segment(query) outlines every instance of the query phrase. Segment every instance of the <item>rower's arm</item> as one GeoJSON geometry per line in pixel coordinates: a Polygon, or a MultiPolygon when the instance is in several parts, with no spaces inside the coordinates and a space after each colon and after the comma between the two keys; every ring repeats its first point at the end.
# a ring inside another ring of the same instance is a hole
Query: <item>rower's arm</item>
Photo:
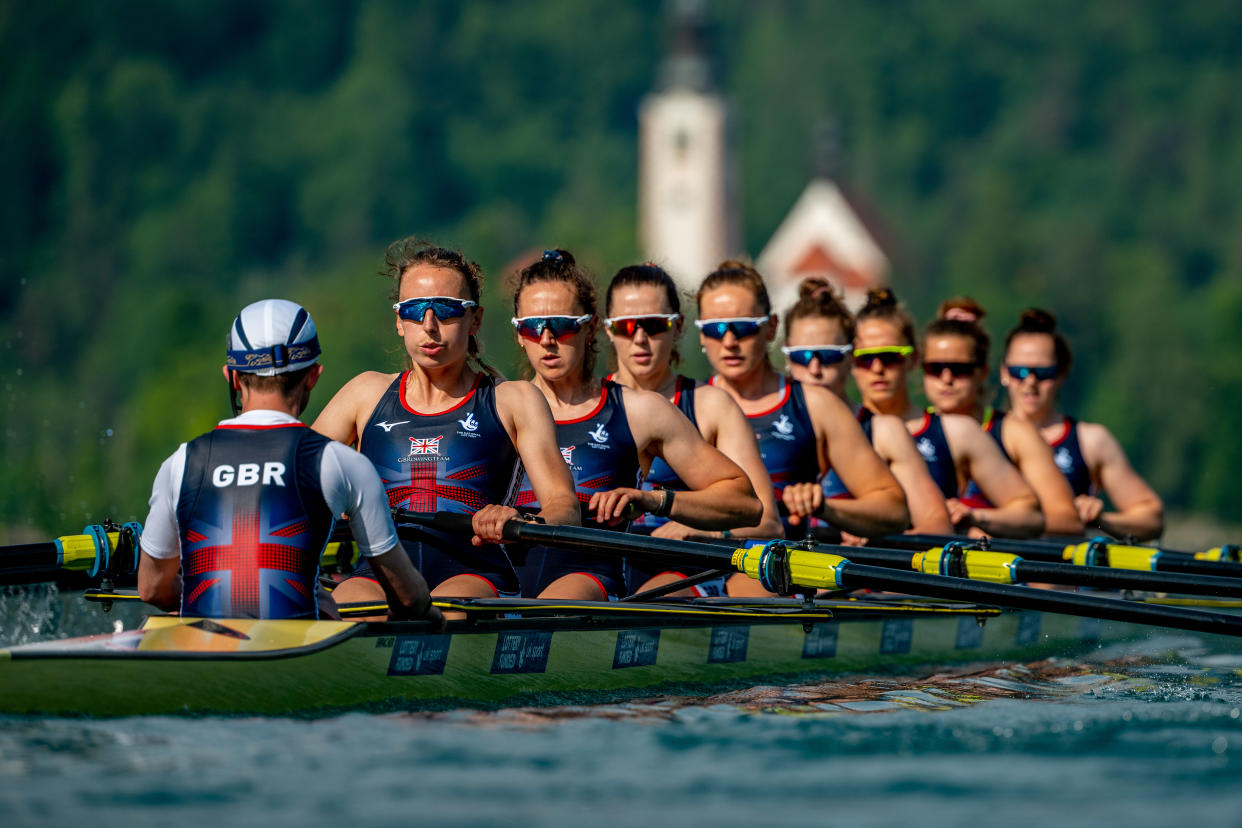
{"type": "Polygon", "coordinates": [[[443,624],[443,617],[438,608],[433,606],[430,591],[425,580],[413,565],[403,547],[399,544],[381,554],[373,555],[369,559],[372,571],[387,597],[390,616],[396,619],[425,619],[437,625],[443,624]]]}
{"type": "Polygon", "coordinates": [[[359,444],[360,432],[376,404],[393,379],[393,375],[370,372],[365,372],[356,376],[348,382],[332,397],[311,426],[317,432],[346,445],[355,447],[359,444]]]}
{"type": "Polygon", "coordinates": [[[140,542],[141,551],[138,570],[138,589],[140,598],[145,602],[169,611],[180,608],[181,584],[179,573],[181,556],[180,535],[176,515],[186,456],[186,445],[182,444],[173,454],[162,463],[153,483],[148,512],[140,542]]]}
{"type": "Polygon", "coordinates": [[[144,551],[140,554],[137,585],[140,600],[166,611],[173,611],[179,608],[181,595],[180,557],[156,558],[144,551]]]}
{"type": "Polygon", "coordinates": [[[871,445],[852,411],[834,394],[822,388],[804,385],[803,389],[822,451],[825,443],[828,468],[835,469],[852,498],[823,500],[820,515],[834,526],[851,534],[869,537],[903,532],[909,525],[910,515],[902,487],[871,445]]]}
{"type": "Polygon", "coordinates": [[[1091,468],[1092,474],[1115,507],[1115,511],[1101,511],[1094,523],[1105,531],[1117,537],[1131,537],[1137,541],[1153,540],[1163,533],[1163,504],[1161,499],[1131,466],[1120,444],[1108,429],[1102,425],[1093,423],[1078,423],[1079,437],[1085,459],[1091,468]]]}
{"type": "Polygon", "coordinates": [[[496,385],[497,412],[518,453],[541,509],[539,516],[548,524],[581,525],[581,511],[575,492],[573,477],[559,451],[554,420],[545,397],[532,383],[521,381],[508,381],[496,385]]]}
{"type": "Polygon", "coordinates": [[[874,415],[871,420],[875,448],[882,458],[888,462],[890,470],[904,491],[911,519],[910,533],[951,535],[953,529],[943,495],[931,476],[927,466],[902,420],[893,415],[874,415]]]}
{"type": "Polygon", "coordinates": [[[963,415],[946,414],[941,417],[947,441],[959,468],[964,472],[966,479],[973,479],[994,507],[982,509],[967,509],[959,530],[976,528],[990,535],[1015,538],[1035,537],[1043,532],[1044,521],[1035,492],[1026,482],[1015,466],[1007,460],[993,439],[972,419],[963,415]]]}
{"type": "MultiPolygon", "coordinates": [[[[694,426],[678,409],[657,393],[626,388],[624,392],[627,418],[640,453],[664,459],[689,490],[676,492],[669,519],[699,529],[718,530],[754,526],[763,518],[763,508],[746,474],[734,461],[705,441],[694,426]]],[[[656,511],[665,496],[663,491],[634,491],[632,496],[649,512],[656,511]]]]}
{"type": "Polygon", "coordinates": [[[1045,521],[1044,532],[1050,535],[1070,537],[1081,536],[1084,532],[1084,524],[1074,503],[1072,490],[1066,477],[1056,465],[1051,447],[1044,441],[1038,430],[1028,422],[1012,417],[1005,417],[1003,436],[1007,451],[1013,459],[1021,475],[1036,494],[1045,521]]]}
{"type": "Polygon", "coordinates": [[[753,430],[740,408],[728,393],[711,386],[704,385],[696,389],[695,401],[696,417],[705,424],[709,421],[714,427],[715,447],[742,469],[762,507],[762,514],[758,525],[738,527],[730,530],[731,534],[745,538],[768,538],[781,537],[784,531],[771,479],[761,457],[753,430]]]}

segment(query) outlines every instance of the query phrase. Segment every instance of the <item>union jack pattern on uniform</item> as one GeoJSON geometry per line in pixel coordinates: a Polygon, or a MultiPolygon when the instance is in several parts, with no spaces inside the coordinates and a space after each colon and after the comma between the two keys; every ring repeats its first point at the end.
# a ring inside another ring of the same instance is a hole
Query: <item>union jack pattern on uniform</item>
{"type": "Polygon", "coordinates": [[[250,429],[237,426],[220,427],[187,444],[186,462],[177,512],[182,552],[182,614],[188,616],[276,618],[317,617],[316,583],[320,555],[333,526],[333,516],[318,485],[317,472],[326,438],[300,424],[288,427],[250,429]],[[213,471],[223,465],[257,464],[278,463],[284,468],[280,477],[247,485],[241,478],[227,477],[227,486],[213,482],[213,471]]]}

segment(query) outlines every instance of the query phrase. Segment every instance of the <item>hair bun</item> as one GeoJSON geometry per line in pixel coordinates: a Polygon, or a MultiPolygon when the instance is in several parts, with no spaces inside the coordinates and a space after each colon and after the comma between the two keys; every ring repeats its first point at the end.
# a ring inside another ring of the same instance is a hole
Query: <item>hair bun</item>
{"type": "Polygon", "coordinates": [[[831,283],[824,279],[819,277],[807,277],[799,284],[799,301],[819,296],[825,294],[835,297],[836,293],[831,283]]]}
{"type": "Polygon", "coordinates": [[[1057,332],[1057,323],[1053,314],[1045,310],[1037,308],[1028,308],[1021,313],[1018,327],[1021,331],[1052,334],[1057,332]]]}
{"type": "Polygon", "coordinates": [[[863,310],[895,307],[899,304],[896,296],[892,289],[888,287],[872,287],[867,292],[863,310]]]}
{"type": "Polygon", "coordinates": [[[979,323],[986,315],[986,310],[971,296],[955,296],[941,302],[937,311],[937,318],[948,320],[958,320],[968,322],[979,323]]]}
{"type": "Polygon", "coordinates": [[[542,255],[541,261],[550,262],[558,264],[567,264],[571,265],[576,264],[574,257],[569,251],[561,249],[545,249],[542,255]]]}

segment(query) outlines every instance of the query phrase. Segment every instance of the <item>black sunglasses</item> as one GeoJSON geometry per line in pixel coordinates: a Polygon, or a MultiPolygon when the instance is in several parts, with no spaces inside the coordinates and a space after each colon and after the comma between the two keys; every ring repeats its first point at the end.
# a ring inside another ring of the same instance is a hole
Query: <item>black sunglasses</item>
{"type": "Polygon", "coordinates": [[[979,367],[977,363],[973,362],[943,361],[925,361],[922,366],[924,373],[928,375],[939,376],[947,370],[953,377],[961,378],[969,376],[979,367]]]}

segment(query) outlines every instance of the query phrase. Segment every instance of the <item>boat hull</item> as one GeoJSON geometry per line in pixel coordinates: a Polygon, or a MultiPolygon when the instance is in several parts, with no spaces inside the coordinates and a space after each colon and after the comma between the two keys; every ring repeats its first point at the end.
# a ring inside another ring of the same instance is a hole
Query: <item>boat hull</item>
{"type": "Polygon", "coordinates": [[[892,670],[915,665],[1026,659],[1079,652],[1103,642],[1134,636],[1136,627],[1067,616],[958,607],[952,610],[852,610],[826,622],[683,618],[518,618],[454,622],[446,633],[430,635],[423,624],[171,619],[151,619],[143,629],[119,634],[28,645],[0,651],[0,711],[11,714],[117,716],[164,714],[322,715],[348,709],[413,709],[589,701],[629,694],[822,674],[892,670]]]}

